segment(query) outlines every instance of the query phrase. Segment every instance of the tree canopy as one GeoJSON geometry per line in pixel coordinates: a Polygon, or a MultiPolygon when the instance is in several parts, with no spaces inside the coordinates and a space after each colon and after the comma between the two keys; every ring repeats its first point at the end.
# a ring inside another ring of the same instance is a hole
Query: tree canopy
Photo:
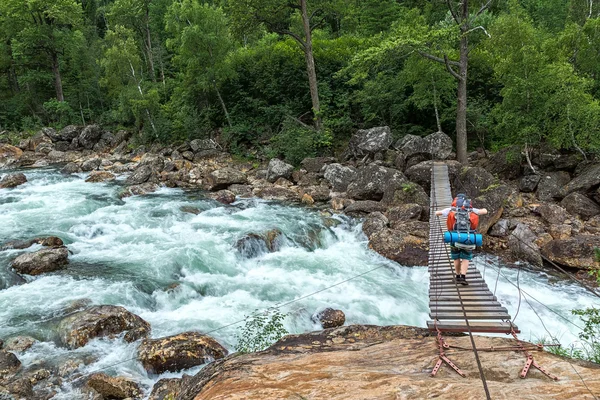
{"type": "Polygon", "coordinates": [[[441,130],[457,140],[459,158],[477,147],[496,148],[511,144],[534,147],[543,144],[561,150],[576,150],[588,155],[600,152],[600,4],[589,0],[495,0],[491,1],[353,0],[3,0],[0,7],[0,130],[36,130],[39,126],[95,123],[137,131],[140,143],[147,141],[177,142],[204,137],[217,137],[229,150],[243,154],[282,155],[297,163],[303,156],[332,153],[342,147],[356,129],[388,124],[397,139],[408,133],[422,135],[441,130]]]}

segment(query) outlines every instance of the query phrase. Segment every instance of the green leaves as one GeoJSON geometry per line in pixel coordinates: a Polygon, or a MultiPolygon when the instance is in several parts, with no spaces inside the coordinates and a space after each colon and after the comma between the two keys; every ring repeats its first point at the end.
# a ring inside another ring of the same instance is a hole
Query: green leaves
{"type": "Polygon", "coordinates": [[[267,348],[289,332],[283,326],[283,322],[287,315],[282,313],[277,309],[273,308],[262,312],[257,310],[249,316],[247,316],[245,324],[241,331],[236,336],[237,341],[236,350],[241,353],[247,353],[261,351],[267,348]]]}

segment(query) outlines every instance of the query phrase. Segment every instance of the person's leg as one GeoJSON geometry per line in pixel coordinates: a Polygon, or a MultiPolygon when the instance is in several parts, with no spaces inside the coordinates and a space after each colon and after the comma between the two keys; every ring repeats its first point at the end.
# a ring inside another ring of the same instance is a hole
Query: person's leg
{"type": "Polygon", "coordinates": [[[456,259],[453,261],[455,270],[455,274],[461,274],[461,261],[460,259],[456,259]]]}
{"type": "Polygon", "coordinates": [[[465,275],[467,274],[467,272],[469,264],[469,260],[465,259],[461,259],[460,274],[465,275]]]}

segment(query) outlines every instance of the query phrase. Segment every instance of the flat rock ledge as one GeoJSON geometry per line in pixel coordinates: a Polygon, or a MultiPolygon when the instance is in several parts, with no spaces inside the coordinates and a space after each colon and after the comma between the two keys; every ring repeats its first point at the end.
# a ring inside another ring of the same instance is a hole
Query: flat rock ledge
{"type": "MultiPolygon", "coordinates": [[[[346,400],[351,399],[483,399],[485,395],[472,351],[449,349],[446,353],[466,374],[466,378],[461,378],[447,366],[443,366],[434,378],[430,374],[438,358],[436,339],[427,329],[404,326],[374,326],[352,325],[305,334],[287,336],[263,352],[240,355],[236,354],[210,364],[195,376],[183,378],[177,400],[210,400],[306,399],[346,400]]],[[[480,352],[480,356],[492,398],[553,399],[593,399],[591,393],[600,393],[600,365],[564,359],[546,352],[533,352],[536,361],[561,379],[556,382],[548,379],[535,369],[531,369],[526,380],[518,377],[526,359],[523,354],[516,352],[480,352]],[[586,381],[589,391],[583,384],[577,373],[586,381]]],[[[475,336],[477,348],[515,345],[513,339],[475,336]]],[[[447,338],[450,345],[471,348],[468,336],[447,338]]]]}

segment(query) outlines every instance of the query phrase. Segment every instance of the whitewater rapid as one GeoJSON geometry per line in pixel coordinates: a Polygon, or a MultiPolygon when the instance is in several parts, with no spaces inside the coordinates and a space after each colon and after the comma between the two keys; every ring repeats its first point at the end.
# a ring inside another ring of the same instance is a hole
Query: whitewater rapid
{"type": "MultiPolygon", "coordinates": [[[[121,340],[94,340],[82,348],[70,352],[54,344],[55,325],[73,302],[85,299],[91,304],[121,305],[152,324],[152,337],[161,337],[191,330],[208,332],[232,352],[243,323],[213,331],[242,319],[257,309],[261,310],[317,292],[311,296],[283,307],[286,329],[293,334],[319,329],[309,318],[314,312],[327,306],[345,311],[347,324],[408,325],[424,326],[428,318],[428,276],[426,267],[402,267],[370,251],[359,222],[342,216],[333,216],[338,224],[330,228],[319,211],[252,199],[240,200],[228,207],[206,198],[203,193],[164,188],[150,195],[118,199],[122,183],[85,183],[85,174],[65,176],[52,169],[25,170],[29,182],[11,190],[0,190],[0,242],[49,235],[61,237],[71,252],[69,266],[65,270],[23,280],[10,271],[9,262],[22,252],[39,250],[38,244],[26,250],[0,251],[0,338],[28,334],[39,340],[31,349],[17,355],[26,367],[38,362],[56,364],[66,359],[87,357],[94,361],[83,368],[84,373],[108,367],[104,372],[133,378],[149,389],[159,378],[179,376],[183,373],[149,376],[135,360],[136,343],[128,344],[121,340]],[[236,242],[249,233],[262,233],[277,228],[285,237],[279,250],[273,253],[263,252],[252,258],[243,257],[235,248],[236,242]],[[380,266],[373,272],[324,291],[320,290],[380,266]],[[181,211],[185,206],[200,209],[198,216],[181,211]]],[[[528,297],[532,307],[522,298],[520,308],[518,290],[500,276],[490,267],[485,266],[486,281],[516,320],[525,340],[535,341],[547,336],[535,313],[543,318],[547,329],[565,345],[576,342],[578,330],[569,310],[594,305],[595,299],[575,285],[542,273],[522,269],[518,276],[521,288],[549,308],[528,297]]],[[[78,393],[66,385],[55,399],[74,399],[78,393]]],[[[517,270],[504,267],[501,272],[513,282],[517,282],[517,270]]],[[[487,258],[481,255],[475,260],[482,273],[487,258]]],[[[184,371],[190,375],[200,368],[184,371]]]]}

